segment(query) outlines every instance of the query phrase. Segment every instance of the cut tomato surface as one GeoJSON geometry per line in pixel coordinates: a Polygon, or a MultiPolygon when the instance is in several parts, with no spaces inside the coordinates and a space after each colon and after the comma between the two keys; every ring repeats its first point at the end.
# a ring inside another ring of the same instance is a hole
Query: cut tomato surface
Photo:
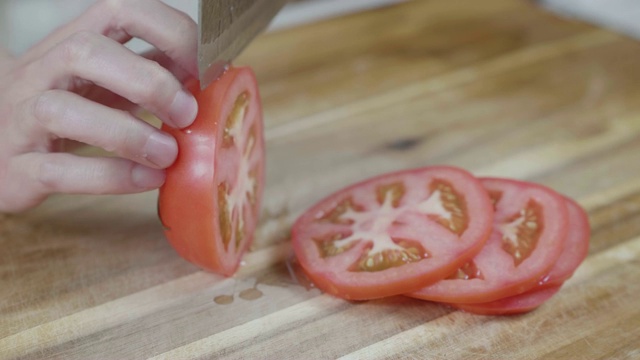
{"type": "Polygon", "coordinates": [[[493,201],[495,213],[493,231],[490,238],[479,254],[443,280],[407,295],[417,298],[448,303],[480,303],[492,301],[525,292],[535,286],[541,278],[549,272],[562,252],[568,229],[568,212],[565,199],[551,189],[535,184],[513,180],[488,178],[480,180],[493,201]]]}
{"type": "Polygon", "coordinates": [[[490,199],[479,181],[465,170],[444,166],[418,169],[388,174],[364,181],[342,190],[321,201],[306,212],[297,220],[292,229],[293,248],[302,267],[314,283],[325,292],[347,299],[364,300],[406,293],[442,279],[478,253],[491,233],[493,213],[490,199]]]}
{"type": "Polygon", "coordinates": [[[578,267],[584,260],[588,254],[590,234],[590,226],[588,216],[581,206],[571,199],[565,198],[569,216],[568,225],[568,231],[563,250],[559,258],[552,268],[550,272],[539,281],[537,286],[541,288],[560,285],[570,278],[578,267]]]}
{"type": "Polygon", "coordinates": [[[179,152],[177,160],[167,171],[166,183],[160,189],[158,209],[168,240],[181,256],[204,269],[231,276],[237,269],[243,254],[252,242],[259,214],[263,189],[265,167],[262,110],[255,76],[249,68],[230,68],[217,80],[201,92],[198,83],[193,83],[189,87],[196,97],[199,107],[198,117],[189,128],[177,130],[163,125],[163,130],[174,136],[178,142],[179,152]]]}
{"type": "Polygon", "coordinates": [[[482,315],[511,315],[529,312],[537,308],[556,294],[561,289],[561,284],[551,285],[545,288],[535,288],[524,293],[486,303],[472,304],[448,304],[454,307],[470,313],[482,315]]]}
{"type": "Polygon", "coordinates": [[[524,293],[486,303],[466,304],[449,304],[455,307],[471,313],[489,315],[517,314],[532,311],[557,293],[564,282],[569,279],[577,268],[587,256],[589,244],[590,228],[587,214],[574,200],[566,198],[569,217],[569,228],[562,252],[550,272],[531,289],[524,293]]]}

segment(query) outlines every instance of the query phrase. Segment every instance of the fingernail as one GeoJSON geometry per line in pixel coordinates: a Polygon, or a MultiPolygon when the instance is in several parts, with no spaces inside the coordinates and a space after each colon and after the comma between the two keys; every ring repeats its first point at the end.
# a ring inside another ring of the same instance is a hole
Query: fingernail
{"type": "Polygon", "coordinates": [[[178,147],[175,138],[163,132],[155,131],[149,137],[143,149],[144,157],[151,163],[160,168],[165,168],[171,165],[176,159],[178,152],[178,147]]]}
{"type": "Polygon", "coordinates": [[[198,112],[198,105],[194,97],[190,94],[183,90],[181,90],[176,95],[170,107],[169,117],[173,124],[179,128],[183,128],[192,124],[198,112]]]}
{"type": "Polygon", "coordinates": [[[162,170],[153,169],[146,167],[142,165],[137,164],[132,168],[131,175],[132,179],[132,183],[136,186],[142,189],[154,189],[160,187],[164,183],[165,179],[165,172],[162,170]]]}

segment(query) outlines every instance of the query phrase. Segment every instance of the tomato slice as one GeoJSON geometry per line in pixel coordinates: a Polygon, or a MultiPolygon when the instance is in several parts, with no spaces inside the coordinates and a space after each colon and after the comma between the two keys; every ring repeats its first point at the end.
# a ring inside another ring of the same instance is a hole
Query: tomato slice
{"type": "Polygon", "coordinates": [[[570,278],[578,267],[584,260],[588,254],[590,233],[591,232],[588,216],[582,207],[572,199],[566,198],[566,204],[568,209],[569,221],[568,232],[563,250],[558,260],[554,265],[550,272],[540,280],[537,286],[541,288],[560,285],[570,278]]]}
{"type": "Polygon", "coordinates": [[[202,268],[229,276],[235,272],[243,254],[252,242],[257,223],[263,190],[265,166],[262,109],[256,79],[250,68],[230,68],[217,80],[201,92],[197,82],[189,86],[198,101],[199,113],[193,125],[180,131],[163,125],[163,130],[174,136],[178,142],[179,152],[177,160],[168,170],[165,184],[161,187],[158,204],[160,217],[165,228],[165,234],[171,244],[181,256],[202,268]]]}
{"type": "Polygon", "coordinates": [[[297,220],[292,229],[293,248],[302,267],[313,282],[325,292],[347,299],[364,300],[406,293],[442,279],[479,252],[491,232],[493,212],[490,199],[479,181],[465,170],[449,167],[429,167],[383,175],[351,186],[324,199],[310,209],[297,220]]]}
{"type": "Polygon", "coordinates": [[[427,300],[451,303],[483,303],[522,293],[535,286],[542,277],[549,272],[562,252],[568,229],[568,212],[565,200],[552,190],[539,185],[514,180],[500,179],[480,179],[494,203],[495,215],[492,235],[480,253],[444,280],[415,292],[411,292],[409,296],[427,300]]]}
{"type": "Polygon", "coordinates": [[[551,285],[545,288],[535,288],[524,293],[493,301],[488,303],[470,304],[448,304],[454,307],[470,313],[482,315],[508,315],[519,314],[529,312],[537,308],[557,293],[561,287],[560,283],[555,285],[551,285]]]}
{"type": "Polygon", "coordinates": [[[449,304],[455,307],[471,313],[479,314],[492,315],[517,314],[532,311],[554,295],[560,288],[564,282],[571,277],[577,268],[587,256],[590,233],[590,228],[587,214],[574,200],[566,198],[569,217],[569,231],[562,251],[558,260],[547,275],[543,277],[535,287],[524,293],[486,303],[468,304],[449,304]]]}

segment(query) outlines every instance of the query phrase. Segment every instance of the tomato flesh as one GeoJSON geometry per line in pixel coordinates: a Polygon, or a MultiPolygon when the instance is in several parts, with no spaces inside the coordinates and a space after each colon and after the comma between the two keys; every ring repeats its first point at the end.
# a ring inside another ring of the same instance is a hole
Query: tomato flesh
{"type": "Polygon", "coordinates": [[[448,278],[407,295],[422,299],[450,303],[483,303],[522,293],[535,286],[542,277],[549,272],[562,252],[568,229],[568,212],[565,200],[552,190],[535,184],[503,179],[480,179],[494,203],[495,213],[493,232],[483,249],[471,261],[452,273],[448,278]]]}
{"type": "Polygon", "coordinates": [[[297,257],[306,273],[317,286],[326,292],[346,299],[361,300],[377,298],[405,293],[409,289],[417,289],[442,279],[479,252],[490,233],[493,214],[490,200],[479,181],[466,171],[451,167],[430,167],[388,174],[364,181],[342,190],[319,202],[298,219],[292,229],[292,244],[297,257]]]}
{"type": "Polygon", "coordinates": [[[180,130],[164,126],[163,130],[174,136],[178,142],[179,154],[175,163],[168,169],[165,184],[161,187],[158,204],[160,217],[165,228],[165,234],[171,244],[182,257],[207,270],[231,276],[237,269],[242,256],[253,240],[253,235],[257,224],[263,189],[265,167],[262,111],[258,89],[254,74],[249,68],[230,68],[217,80],[201,91],[198,83],[192,83],[189,87],[198,101],[199,113],[192,126],[180,130]]]}

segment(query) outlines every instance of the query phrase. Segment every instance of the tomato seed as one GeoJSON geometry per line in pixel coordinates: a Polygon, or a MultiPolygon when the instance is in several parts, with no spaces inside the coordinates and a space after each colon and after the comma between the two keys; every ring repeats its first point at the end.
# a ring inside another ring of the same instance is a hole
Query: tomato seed
{"type": "Polygon", "coordinates": [[[446,228],[459,235],[463,233],[466,229],[468,224],[468,217],[466,214],[466,205],[463,197],[444,181],[439,180],[434,182],[429,186],[432,193],[440,192],[440,199],[445,210],[451,214],[450,220],[442,217],[437,217],[436,221],[446,228]]]}
{"type": "Polygon", "coordinates": [[[219,214],[220,230],[224,246],[228,249],[228,246],[231,240],[232,228],[228,206],[228,186],[225,182],[218,185],[218,204],[219,214]]]}
{"type": "Polygon", "coordinates": [[[243,92],[237,97],[232,109],[232,110],[227,119],[224,130],[223,142],[223,146],[228,147],[234,145],[234,139],[241,134],[242,127],[249,105],[249,95],[247,92],[243,92]]]}
{"type": "Polygon", "coordinates": [[[350,271],[360,271],[373,272],[385,270],[390,268],[397,267],[419,261],[429,256],[427,252],[417,245],[412,247],[401,250],[394,249],[392,250],[386,250],[372,254],[365,254],[355,265],[351,267],[350,271]]]}
{"type": "Polygon", "coordinates": [[[390,195],[391,205],[396,208],[400,206],[400,202],[406,191],[403,184],[399,182],[386,185],[382,185],[377,188],[377,200],[382,206],[390,195]]]}
{"type": "Polygon", "coordinates": [[[320,221],[326,221],[337,224],[353,224],[353,220],[349,219],[340,219],[344,214],[350,211],[357,212],[362,208],[354,204],[353,200],[350,198],[342,201],[328,213],[318,219],[320,221]]]}
{"type": "Polygon", "coordinates": [[[235,235],[235,241],[236,249],[239,249],[242,242],[244,238],[244,226],[243,215],[241,211],[239,211],[238,218],[236,222],[235,235]]]}
{"type": "Polygon", "coordinates": [[[340,240],[344,238],[349,235],[337,234],[326,235],[323,239],[314,239],[316,244],[317,244],[320,255],[323,258],[334,256],[344,252],[352,247],[355,243],[351,243],[346,246],[339,247],[335,246],[334,242],[340,240]]]}
{"type": "Polygon", "coordinates": [[[514,265],[517,266],[530,256],[537,244],[538,239],[542,231],[542,224],[538,222],[538,214],[542,214],[542,208],[537,202],[530,200],[525,208],[519,211],[519,215],[511,218],[501,226],[503,243],[502,249],[512,256],[514,260],[514,265]]]}
{"type": "Polygon", "coordinates": [[[453,274],[446,279],[460,279],[464,280],[477,279],[483,279],[484,277],[479,269],[473,261],[469,261],[460,268],[453,274]]]}

